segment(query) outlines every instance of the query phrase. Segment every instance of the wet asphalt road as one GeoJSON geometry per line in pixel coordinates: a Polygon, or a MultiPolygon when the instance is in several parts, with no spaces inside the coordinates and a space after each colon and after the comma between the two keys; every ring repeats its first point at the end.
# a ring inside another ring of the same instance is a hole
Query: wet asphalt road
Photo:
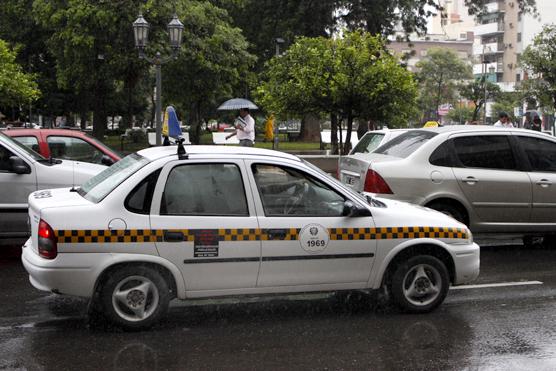
{"type": "Polygon", "coordinates": [[[197,302],[192,304],[174,303],[165,322],[148,332],[126,333],[109,327],[101,321],[88,319],[86,301],[40,292],[31,287],[15,252],[0,254],[0,370],[163,370],[167,369],[242,370],[306,369],[333,370],[477,370],[556,370],[556,249],[526,248],[515,244],[500,246],[489,246],[482,249],[481,274],[476,284],[508,283],[512,285],[499,287],[482,286],[451,290],[445,303],[435,312],[424,315],[409,315],[400,313],[387,305],[376,305],[369,295],[314,295],[197,302]]]}

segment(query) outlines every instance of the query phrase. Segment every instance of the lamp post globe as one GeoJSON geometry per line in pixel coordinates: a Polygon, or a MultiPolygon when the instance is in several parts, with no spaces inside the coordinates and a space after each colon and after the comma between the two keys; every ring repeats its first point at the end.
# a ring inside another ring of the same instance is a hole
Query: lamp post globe
{"type": "Polygon", "coordinates": [[[143,49],[147,46],[148,40],[148,34],[150,26],[148,22],[143,18],[142,14],[139,14],[138,18],[133,22],[133,26],[135,45],[138,49],[143,49]]]}
{"type": "Polygon", "coordinates": [[[184,26],[178,18],[176,14],[174,14],[172,19],[167,26],[170,38],[170,44],[173,49],[177,49],[180,48],[183,34],[184,26]]]}

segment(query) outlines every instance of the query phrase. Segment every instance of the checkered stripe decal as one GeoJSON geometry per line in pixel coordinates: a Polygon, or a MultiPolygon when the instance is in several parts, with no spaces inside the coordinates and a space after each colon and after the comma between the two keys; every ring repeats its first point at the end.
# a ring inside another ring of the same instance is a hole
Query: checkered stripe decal
{"type": "MultiPolygon", "coordinates": [[[[59,230],[55,231],[58,243],[135,243],[164,242],[164,232],[183,232],[185,242],[193,242],[195,238],[195,230],[189,229],[172,229],[162,230],[136,229],[134,230],[59,230]]],[[[329,232],[331,240],[367,240],[390,239],[435,238],[468,239],[468,233],[467,229],[457,228],[429,227],[385,227],[381,228],[330,228],[329,232]]],[[[277,240],[294,241],[298,239],[300,229],[294,228],[288,228],[284,236],[270,239],[266,229],[216,229],[219,241],[261,241],[277,240]]]]}
{"type": "Polygon", "coordinates": [[[457,228],[431,227],[384,227],[380,228],[333,228],[329,229],[330,239],[335,240],[388,239],[402,239],[425,238],[440,238],[465,239],[469,238],[467,229],[457,228]]]}
{"type": "Polygon", "coordinates": [[[55,231],[58,243],[123,243],[156,242],[161,242],[163,239],[163,230],[135,229],[137,230],[59,230],[55,231]]]}

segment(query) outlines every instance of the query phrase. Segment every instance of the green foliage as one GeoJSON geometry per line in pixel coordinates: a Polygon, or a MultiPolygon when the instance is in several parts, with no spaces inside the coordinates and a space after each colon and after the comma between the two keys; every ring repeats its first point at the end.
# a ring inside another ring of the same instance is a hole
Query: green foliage
{"type": "Polygon", "coordinates": [[[371,119],[378,122],[404,121],[411,113],[416,93],[416,89],[411,73],[399,65],[396,59],[384,49],[384,41],[381,37],[362,32],[347,32],[343,38],[333,39],[320,37],[316,38],[299,38],[282,57],[274,58],[269,63],[265,72],[265,80],[257,89],[258,102],[267,110],[283,116],[332,114],[346,120],[350,132],[353,118],[371,119]]]}
{"type": "Polygon", "coordinates": [[[520,92],[499,92],[495,98],[495,102],[492,106],[492,112],[493,116],[497,116],[499,112],[506,112],[510,117],[511,121],[515,122],[516,118],[514,114],[514,107],[520,107],[521,105],[520,92]]]}
{"type": "Polygon", "coordinates": [[[5,106],[16,105],[22,103],[27,103],[35,100],[40,96],[40,92],[37,87],[35,76],[23,72],[22,67],[16,63],[16,52],[10,49],[5,41],[0,40],[0,106],[5,106]]]}
{"type": "Polygon", "coordinates": [[[423,110],[427,119],[433,119],[437,118],[437,112],[439,105],[447,103],[453,103],[456,99],[456,86],[462,80],[471,78],[471,66],[459,58],[457,54],[451,49],[436,48],[432,48],[427,51],[426,58],[418,62],[416,66],[419,70],[417,74],[417,78],[420,88],[419,101],[421,109],[423,110]]]}
{"type": "Polygon", "coordinates": [[[458,106],[449,111],[446,118],[453,122],[460,124],[464,124],[467,122],[475,121],[473,119],[474,109],[470,107],[464,106],[458,106]]]}
{"type": "Polygon", "coordinates": [[[471,121],[475,121],[479,119],[479,112],[485,105],[485,101],[494,99],[501,93],[500,87],[496,84],[481,78],[460,85],[459,90],[460,96],[474,103],[475,108],[473,110],[471,121]]]}
{"type": "Polygon", "coordinates": [[[534,38],[533,43],[526,48],[521,57],[521,63],[522,67],[531,73],[530,78],[535,82],[525,83],[521,91],[531,94],[525,98],[534,100],[540,105],[556,108],[556,25],[553,24],[544,26],[542,31],[534,38]]]}

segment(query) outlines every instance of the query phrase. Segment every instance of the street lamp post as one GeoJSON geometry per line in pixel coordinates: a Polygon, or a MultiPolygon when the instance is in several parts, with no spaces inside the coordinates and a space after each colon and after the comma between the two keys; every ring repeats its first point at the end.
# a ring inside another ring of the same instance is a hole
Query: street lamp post
{"type": "MultiPolygon", "coordinates": [[[[274,133],[273,150],[278,150],[279,140],[278,135],[279,137],[279,125],[277,121],[278,120],[275,120],[274,133]]],[[[285,43],[284,42],[286,41],[282,38],[276,38],[275,41],[276,53],[276,57],[280,57],[280,45],[285,43]]]]}
{"type": "Polygon", "coordinates": [[[135,45],[139,52],[139,58],[144,59],[155,66],[156,72],[156,107],[155,111],[156,131],[156,146],[161,145],[162,128],[161,115],[162,108],[161,103],[161,65],[177,57],[177,53],[181,45],[182,36],[184,27],[175,14],[170,22],[167,26],[170,38],[170,44],[172,51],[171,56],[163,58],[158,51],[152,59],[145,54],[145,49],[148,42],[148,34],[150,26],[148,22],[143,17],[141,13],[133,23],[135,45]]]}

